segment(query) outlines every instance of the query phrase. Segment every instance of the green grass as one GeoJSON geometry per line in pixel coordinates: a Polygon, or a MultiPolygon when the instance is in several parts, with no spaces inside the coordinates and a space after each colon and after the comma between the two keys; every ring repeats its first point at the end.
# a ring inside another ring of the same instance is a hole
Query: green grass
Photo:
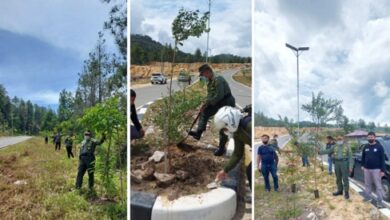
{"type": "MultiPolygon", "coordinates": [[[[126,219],[126,199],[121,199],[120,193],[116,196],[112,197],[108,197],[104,192],[99,176],[95,173],[95,182],[96,196],[92,196],[87,188],[88,176],[84,175],[83,187],[81,191],[74,190],[75,179],[77,174],[78,161],[77,157],[72,159],[67,158],[65,149],[62,147],[60,152],[55,152],[53,144],[45,145],[42,138],[34,138],[27,141],[0,150],[0,199],[7,202],[2,204],[0,208],[0,215],[4,219],[126,219]],[[26,181],[26,185],[18,185],[14,184],[16,180],[26,181]]],[[[116,170],[113,181],[118,189],[120,184],[118,171],[116,170]]],[[[126,179],[126,171],[123,171],[125,178],[126,179]]],[[[126,198],[126,191],[124,191],[124,198],[126,198]]],[[[123,184],[126,189],[126,180],[123,184]]]]}

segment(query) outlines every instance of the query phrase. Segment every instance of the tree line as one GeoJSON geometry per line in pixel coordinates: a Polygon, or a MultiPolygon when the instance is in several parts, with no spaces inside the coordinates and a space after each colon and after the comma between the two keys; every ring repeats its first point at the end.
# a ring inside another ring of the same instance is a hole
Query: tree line
{"type": "MultiPolygon", "coordinates": [[[[151,62],[171,62],[173,57],[174,47],[170,44],[162,44],[154,40],[150,37],[146,35],[141,35],[135,34],[131,36],[131,65],[146,65],[151,62]]],[[[176,62],[180,63],[184,63],[205,62],[205,50],[203,53],[198,47],[193,54],[184,52],[178,49],[175,56],[176,62]]],[[[209,58],[209,62],[214,63],[251,63],[251,57],[242,57],[230,54],[218,54],[220,55],[210,56],[209,58]]]]}

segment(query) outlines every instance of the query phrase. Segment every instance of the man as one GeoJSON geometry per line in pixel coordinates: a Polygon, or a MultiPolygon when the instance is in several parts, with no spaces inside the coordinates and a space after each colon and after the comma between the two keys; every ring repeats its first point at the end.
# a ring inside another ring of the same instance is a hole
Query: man
{"type": "MultiPolygon", "coordinates": [[[[329,153],[328,156],[328,171],[329,175],[332,175],[333,167],[332,153],[329,153]]],[[[334,138],[331,136],[327,136],[326,150],[327,149],[331,149],[335,143],[334,138]]]]}
{"type": "MultiPolygon", "coordinates": [[[[190,131],[189,134],[196,139],[200,140],[202,134],[205,130],[209,118],[216,114],[219,109],[225,106],[235,107],[235,100],[231,93],[230,87],[226,81],[222,76],[216,75],[208,64],[203,64],[199,69],[200,77],[206,78],[208,80],[207,87],[207,98],[206,103],[202,105],[200,119],[198,123],[197,131],[190,131]]],[[[219,142],[219,147],[214,153],[215,156],[221,156],[226,152],[225,146],[228,140],[228,136],[221,130],[219,134],[220,135],[219,142]]]]}
{"type": "MultiPolygon", "coordinates": [[[[219,171],[216,177],[216,181],[221,181],[227,178],[228,172],[232,170],[239,162],[244,155],[245,145],[251,146],[251,131],[252,127],[251,120],[251,114],[244,117],[242,113],[236,108],[228,106],[224,106],[216,114],[214,118],[214,122],[215,126],[218,130],[222,130],[226,135],[234,137],[234,142],[235,144],[233,153],[228,163],[224,166],[223,170],[219,171]]],[[[251,177],[252,173],[252,162],[246,167],[246,173],[250,188],[252,185],[252,181],[251,177]]]]}
{"type": "Polygon", "coordinates": [[[48,144],[48,135],[45,135],[45,136],[44,140],[46,145],[48,144]]]}
{"type": "Polygon", "coordinates": [[[270,186],[269,175],[271,173],[273,179],[274,189],[276,191],[278,191],[279,185],[278,186],[277,166],[278,162],[278,158],[277,154],[275,150],[269,143],[269,136],[265,134],[261,137],[263,144],[258,148],[257,155],[257,163],[260,169],[260,171],[264,178],[265,184],[265,190],[269,192],[270,192],[271,188],[270,186]]]}
{"type": "Polygon", "coordinates": [[[64,142],[66,147],[67,153],[68,158],[70,159],[71,157],[74,158],[73,151],[72,153],[73,143],[73,133],[70,134],[70,135],[66,137],[64,142]]]}
{"type": "Polygon", "coordinates": [[[61,136],[60,132],[56,132],[58,133],[54,136],[55,150],[58,150],[56,149],[60,150],[61,146],[61,138],[62,134],[61,136]]]}
{"type": "Polygon", "coordinates": [[[76,189],[81,189],[83,178],[84,175],[86,171],[88,172],[89,184],[89,188],[92,192],[94,184],[94,177],[95,159],[95,155],[94,155],[96,147],[104,142],[105,138],[105,134],[104,133],[100,141],[91,138],[91,133],[89,130],[84,133],[84,139],[81,144],[80,152],[79,157],[79,164],[77,177],[76,182],[76,189]]]}
{"type": "Polygon", "coordinates": [[[353,165],[352,153],[350,147],[343,143],[343,137],[340,136],[336,138],[337,141],[335,145],[328,149],[323,149],[318,152],[320,155],[333,153],[332,159],[334,160],[335,166],[336,181],[337,187],[337,191],[333,193],[333,196],[339,196],[344,194],[345,199],[349,199],[349,178],[348,180],[349,175],[352,171],[353,165]]]}
{"type": "Polygon", "coordinates": [[[382,185],[381,180],[385,173],[385,156],[383,146],[376,140],[376,136],[374,132],[369,132],[367,136],[368,143],[363,147],[362,154],[362,168],[364,172],[365,187],[366,197],[363,201],[370,201],[371,199],[372,185],[375,185],[377,195],[378,199],[377,204],[378,208],[383,208],[383,199],[384,191],[382,185]]]}
{"type": "Polygon", "coordinates": [[[301,155],[302,165],[304,167],[309,167],[310,165],[308,157],[308,154],[307,149],[303,149],[304,147],[304,145],[297,143],[299,142],[294,142],[293,145],[297,148],[301,155]]]}
{"type": "Polygon", "coordinates": [[[130,131],[131,136],[131,140],[143,138],[145,133],[139,121],[136,110],[135,105],[136,93],[132,88],[131,90],[131,120],[133,124],[132,126],[131,124],[131,133],[130,131]]]}
{"type": "Polygon", "coordinates": [[[275,150],[276,151],[280,154],[280,150],[277,139],[278,137],[277,133],[276,135],[275,133],[273,137],[270,141],[270,144],[275,150]]]}

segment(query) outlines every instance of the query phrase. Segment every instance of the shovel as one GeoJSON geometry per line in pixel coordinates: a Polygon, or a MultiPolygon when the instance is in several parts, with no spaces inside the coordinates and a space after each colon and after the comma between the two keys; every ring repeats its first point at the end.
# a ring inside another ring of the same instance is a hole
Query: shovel
{"type": "Polygon", "coordinates": [[[183,148],[187,145],[183,143],[188,137],[189,135],[189,133],[192,129],[198,119],[199,119],[201,112],[200,110],[198,114],[192,123],[190,128],[186,136],[178,143],[177,144],[177,145],[179,148],[183,148]]]}

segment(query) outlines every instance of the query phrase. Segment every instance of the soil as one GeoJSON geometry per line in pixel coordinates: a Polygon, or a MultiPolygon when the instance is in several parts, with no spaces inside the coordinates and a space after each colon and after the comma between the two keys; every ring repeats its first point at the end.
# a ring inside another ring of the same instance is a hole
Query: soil
{"type": "MultiPolygon", "coordinates": [[[[155,178],[148,180],[144,180],[140,183],[131,183],[132,190],[153,193],[159,195],[167,196],[169,200],[173,200],[182,196],[203,193],[208,191],[207,185],[213,181],[217,172],[222,169],[223,165],[227,162],[228,158],[222,157],[217,157],[213,155],[213,151],[204,144],[187,141],[186,149],[183,150],[175,145],[169,146],[168,160],[170,165],[167,173],[172,174],[176,174],[177,171],[183,171],[188,172],[188,177],[184,180],[177,179],[170,185],[166,187],[159,187],[155,178]]],[[[146,163],[154,151],[159,149],[151,148],[146,153],[138,154],[132,154],[131,167],[132,172],[137,169],[146,170],[152,168],[154,172],[165,173],[165,166],[164,160],[158,163],[152,162],[146,163]]],[[[138,146],[131,146],[135,148],[138,146]]]]}

